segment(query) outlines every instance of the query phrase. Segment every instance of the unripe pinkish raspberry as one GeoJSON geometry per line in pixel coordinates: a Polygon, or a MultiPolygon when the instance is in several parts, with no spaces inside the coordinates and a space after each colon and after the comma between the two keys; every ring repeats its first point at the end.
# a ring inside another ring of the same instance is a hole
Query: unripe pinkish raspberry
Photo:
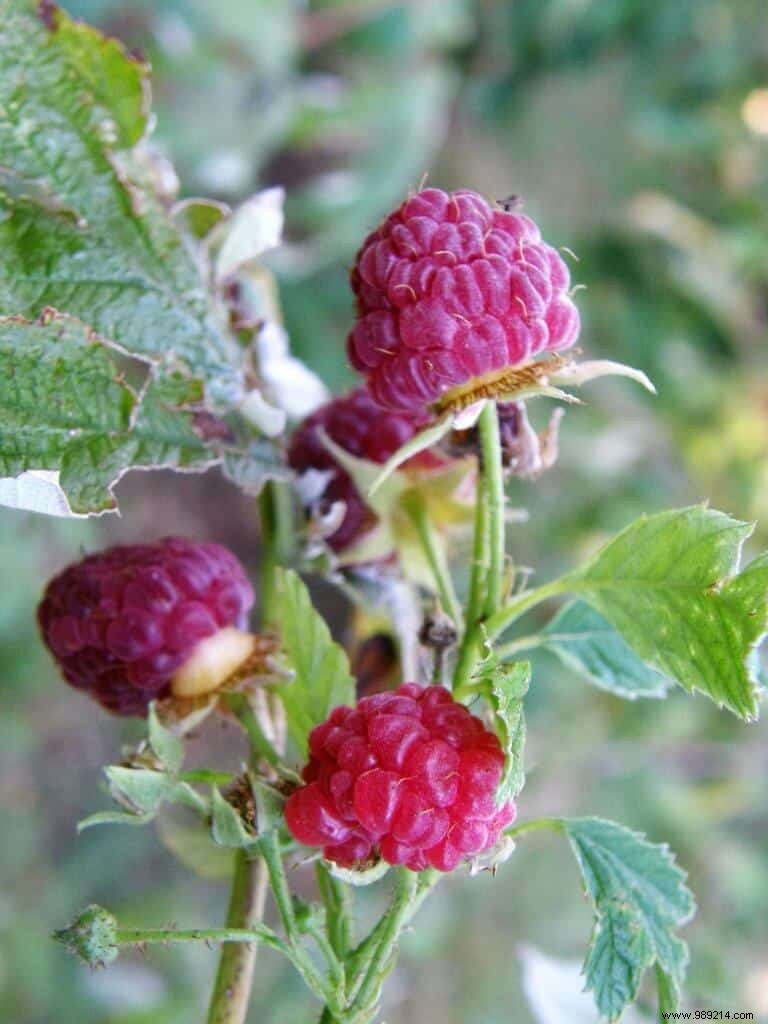
{"type": "MultiPolygon", "coordinates": [[[[326,539],[330,547],[338,553],[350,547],[376,524],[376,516],[360,494],[346,470],[339,464],[322,441],[322,430],[338,446],[356,457],[381,464],[427,424],[429,418],[422,414],[406,413],[395,414],[380,407],[364,387],[359,387],[345,395],[335,397],[302,422],[293,435],[288,452],[289,465],[300,474],[310,471],[329,471],[331,475],[320,496],[322,507],[327,510],[336,502],[344,502],[345,510],[342,521],[326,539]]],[[[405,472],[434,469],[445,463],[446,459],[424,450],[403,466],[405,472]]]]}
{"type": "Polygon", "coordinates": [[[290,796],[285,807],[286,824],[294,837],[304,844],[322,847],[325,858],[342,866],[354,866],[374,857],[418,871],[430,867],[451,872],[462,860],[491,848],[516,815],[513,802],[498,806],[495,797],[505,762],[497,737],[442,687],[405,684],[395,691],[364,698],[354,708],[340,707],[310,733],[310,760],[303,772],[305,784],[290,796]]]}
{"type": "Polygon", "coordinates": [[[358,319],[347,341],[352,366],[365,375],[372,394],[381,405],[394,410],[458,409],[481,397],[491,397],[509,390],[509,375],[543,353],[567,349],[575,343],[579,330],[579,314],[569,295],[569,272],[558,252],[542,241],[537,224],[521,213],[492,208],[483,197],[469,190],[448,192],[430,187],[410,197],[367,237],[357,255],[350,281],[356,296],[358,319]]]}
{"type": "Polygon", "coordinates": [[[144,715],[151,700],[167,696],[192,697],[215,690],[253,653],[256,638],[244,631],[255,596],[241,564],[231,552],[217,544],[171,537],[149,544],[116,546],[69,566],[49,583],[38,609],[38,620],[45,644],[55,658],[67,683],[84,691],[110,711],[124,715],[144,715]]]}

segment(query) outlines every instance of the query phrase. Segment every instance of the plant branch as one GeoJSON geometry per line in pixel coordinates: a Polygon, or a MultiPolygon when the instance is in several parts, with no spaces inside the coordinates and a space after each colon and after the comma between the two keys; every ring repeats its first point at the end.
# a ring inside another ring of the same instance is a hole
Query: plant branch
{"type": "MultiPolygon", "coordinates": [[[[247,1013],[257,952],[255,928],[263,915],[266,894],[267,872],[264,864],[251,859],[241,849],[236,855],[227,921],[228,929],[247,929],[255,933],[248,942],[226,944],[222,951],[209,1009],[208,1024],[243,1024],[247,1013]]],[[[276,618],[276,568],[290,541],[292,510],[281,507],[291,500],[287,489],[272,481],[267,481],[259,498],[262,540],[262,618],[265,625],[270,626],[276,618]]],[[[259,755],[269,757],[271,747],[260,732],[256,736],[251,719],[247,717],[246,728],[259,755]]]]}
{"type": "Polygon", "coordinates": [[[317,883],[321,898],[325,907],[329,938],[333,949],[338,957],[343,960],[347,958],[351,945],[351,930],[349,914],[349,890],[332,875],[326,866],[322,862],[318,862],[316,868],[317,883]]]}
{"type": "MultiPolygon", "coordinates": [[[[262,916],[265,902],[267,877],[263,862],[249,860],[244,851],[239,850],[236,855],[234,876],[226,922],[229,935],[250,933],[250,937],[239,940],[231,938],[218,940],[227,942],[222,951],[207,1020],[209,1024],[242,1024],[247,1012],[257,951],[256,939],[261,939],[274,946],[273,937],[266,937],[269,930],[258,924],[262,916]]],[[[145,938],[137,941],[152,941],[145,938]]]]}
{"type": "MultiPolygon", "coordinates": [[[[280,846],[279,836],[276,831],[268,831],[261,836],[259,844],[269,877],[270,885],[275,902],[288,943],[294,964],[310,989],[323,1001],[335,1007],[337,991],[337,977],[332,985],[322,976],[309,956],[301,940],[302,934],[297,921],[293,899],[285,872],[280,846]]],[[[334,955],[329,965],[334,975],[338,975],[338,962],[334,955]]],[[[328,956],[329,946],[321,951],[328,956]]]]}
{"type": "Polygon", "coordinates": [[[287,947],[271,929],[264,925],[255,925],[249,928],[175,929],[118,929],[116,933],[116,941],[118,945],[141,945],[157,943],[205,942],[210,943],[241,943],[257,941],[283,952],[287,952],[287,947]]]}
{"type": "Polygon", "coordinates": [[[500,441],[498,412],[495,402],[489,401],[484,404],[478,423],[482,456],[482,474],[486,482],[487,492],[486,496],[488,513],[489,561],[484,610],[486,616],[491,616],[497,611],[503,601],[503,586],[505,563],[505,497],[501,443],[500,441]]]}
{"type": "Polygon", "coordinates": [[[428,871],[418,875],[405,868],[399,868],[397,887],[389,909],[369,935],[361,944],[350,959],[350,1015],[361,1013],[377,1000],[382,984],[394,964],[394,951],[403,929],[412,918],[440,877],[437,871],[428,871]]]}

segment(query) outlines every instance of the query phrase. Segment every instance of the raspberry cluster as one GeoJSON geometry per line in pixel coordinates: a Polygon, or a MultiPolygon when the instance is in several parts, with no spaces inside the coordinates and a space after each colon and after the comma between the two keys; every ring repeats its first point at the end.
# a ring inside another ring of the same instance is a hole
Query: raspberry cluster
{"type": "Polygon", "coordinates": [[[352,366],[366,376],[371,393],[379,404],[393,410],[425,410],[447,392],[472,388],[547,351],[563,350],[574,344],[579,330],[579,314],[568,293],[569,272],[558,252],[542,241],[538,226],[524,214],[492,208],[483,197],[469,190],[448,192],[429,187],[408,199],[367,237],[357,256],[350,280],[357,300],[357,321],[347,341],[352,366]]]}
{"type": "MultiPolygon", "coordinates": [[[[326,540],[334,551],[341,551],[349,547],[375,525],[376,517],[361,495],[347,472],[337,462],[322,441],[321,430],[340,447],[356,457],[381,464],[427,424],[428,419],[424,414],[412,413],[393,414],[381,408],[363,386],[332,399],[304,421],[294,433],[289,449],[288,458],[290,466],[300,474],[308,470],[330,471],[332,475],[322,494],[322,503],[326,508],[339,501],[345,502],[345,514],[340,524],[326,540]]],[[[405,470],[428,470],[439,466],[443,460],[431,452],[423,452],[407,462],[405,470]]]]}
{"type": "Polygon", "coordinates": [[[303,772],[305,784],[290,796],[285,808],[286,824],[294,837],[306,845],[322,847],[325,858],[343,866],[355,866],[377,854],[390,864],[404,865],[416,871],[430,867],[451,872],[466,857],[480,853],[496,844],[502,830],[514,820],[515,808],[512,801],[498,808],[495,796],[505,762],[497,737],[442,687],[408,684],[394,691],[363,698],[354,708],[340,707],[310,733],[310,760],[303,772]]]}
{"type": "Polygon", "coordinates": [[[255,595],[239,561],[231,552],[215,543],[199,543],[171,536],[152,544],[117,546],[74,563],[49,582],[37,613],[43,639],[58,663],[65,678],[73,687],[84,691],[110,711],[124,715],[144,715],[151,700],[168,695],[172,677],[185,664],[201,642],[228,627],[244,628],[255,595]]]}

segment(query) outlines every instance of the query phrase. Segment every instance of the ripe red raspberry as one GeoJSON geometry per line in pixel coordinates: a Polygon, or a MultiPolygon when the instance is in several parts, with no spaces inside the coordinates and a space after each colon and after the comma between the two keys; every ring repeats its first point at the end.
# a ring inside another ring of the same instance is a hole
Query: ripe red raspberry
{"type": "Polygon", "coordinates": [[[297,840],[310,846],[322,846],[325,858],[343,866],[352,866],[377,853],[390,864],[401,864],[418,871],[430,867],[451,872],[463,858],[480,853],[494,845],[503,829],[515,819],[514,803],[496,806],[495,794],[502,775],[504,759],[497,737],[442,687],[407,684],[394,691],[361,699],[355,708],[340,707],[310,733],[310,759],[302,774],[306,784],[289,796],[285,810],[287,827],[297,840]]]}
{"type": "MultiPolygon", "coordinates": [[[[300,424],[293,436],[288,453],[289,464],[300,474],[310,470],[331,471],[333,475],[322,492],[322,504],[327,507],[338,501],[344,501],[346,509],[342,522],[326,540],[332,549],[338,552],[348,548],[376,524],[376,516],[363,499],[349,475],[338,463],[324,445],[319,430],[323,429],[331,440],[353,455],[381,465],[428,422],[427,416],[411,413],[392,414],[378,406],[364,387],[360,387],[347,394],[332,399],[300,424]]],[[[432,469],[441,465],[445,460],[426,450],[405,463],[404,470],[432,469]]]]}
{"type": "Polygon", "coordinates": [[[568,293],[569,272],[557,251],[542,241],[537,225],[525,215],[492,208],[481,196],[467,189],[446,193],[431,187],[411,197],[366,238],[352,270],[351,283],[356,296],[358,320],[347,341],[352,366],[366,375],[374,399],[393,410],[424,409],[442,399],[446,405],[455,396],[477,393],[477,397],[506,390],[498,382],[510,368],[521,366],[543,352],[566,349],[575,343],[579,329],[579,314],[568,293]]]}
{"type": "Polygon", "coordinates": [[[65,679],[75,688],[83,690],[109,710],[122,715],[144,715],[151,700],[169,695],[190,696],[214,689],[250,654],[254,639],[242,631],[255,596],[238,559],[228,550],[214,543],[199,543],[173,536],[152,544],[119,546],[94,554],[70,566],[49,582],[37,612],[44,642],[56,659],[65,679]]]}

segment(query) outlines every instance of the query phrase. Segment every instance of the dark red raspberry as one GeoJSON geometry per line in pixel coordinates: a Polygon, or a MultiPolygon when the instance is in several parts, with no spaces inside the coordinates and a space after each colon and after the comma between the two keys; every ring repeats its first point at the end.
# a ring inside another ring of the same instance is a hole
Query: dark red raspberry
{"type": "Polygon", "coordinates": [[[568,293],[570,273],[557,251],[542,241],[537,224],[522,214],[492,208],[481,196],[467,189],[447,193],[431,187],[411,197],[364,240],[350,277],[357,302],[358,320],[347,341],[352,366],[366,375],[374,399],[393,410],[424,409],[437,402],[446,392],[484,387],[487,395],[500,375],[544,352],[566,349],[575,343],[579,329],[579,314],[568,293]]]}
{"type": "Polygon", "coordinates": [[[64,570],[49,583],[37,612],[43,639],[70,685],[87,693],[109,710],[122,715],[145,715],[150,700],[170,694],[173,680],[190,664],[191,655],[207,640],[210,669],[211,637],[217,636],[236,643],[254,601],[254,592],[237,557],[219,545],[172,537],[151,544],[118,546],[90,556],[64,570]]]}
{"type": "Polygon", "coordinates": [[[285,811],[287,826],[296,840],[311,846],[322,846],[326,859],[349,868],[378,853],[386,862],[420,870],[430,867],[451,872],[463,859],[489,849],[516,816],[513,802],[497,807],[495,796],[505,762],[497,737],[442,687],[407,684],[393,692],[377,694],[360,700],[355,708],[340,707],[310,733],[310,759],[302,774],[306,784],[289,796],[285,811]]]}
{"type": "MultiPolygon", "coordinates": [[[[320,427],[340,447],[357,457],[381,464],[427,424],[428,418],[422,414],[404,413],[394,415],[379,406],[364,387],[360,387],[343,396],[336,397],[316,411],[299,426],[293,436],[288,453],[289,464],[300,474],[310,470],[329,471],[333,473],[322,494],[322,504],[327,507],[338,501],[344,502],[346,509],[342,522],[326,540],[334,551],[341,551],[349,547],[376,524],[376,516],[363,499],[349,475],[338,463],[322,442],[320,427]]],[[[402,467],[405,471],[436,468],[446,461],[442,458],[426,450],[413,458],[402,467]]]]}

